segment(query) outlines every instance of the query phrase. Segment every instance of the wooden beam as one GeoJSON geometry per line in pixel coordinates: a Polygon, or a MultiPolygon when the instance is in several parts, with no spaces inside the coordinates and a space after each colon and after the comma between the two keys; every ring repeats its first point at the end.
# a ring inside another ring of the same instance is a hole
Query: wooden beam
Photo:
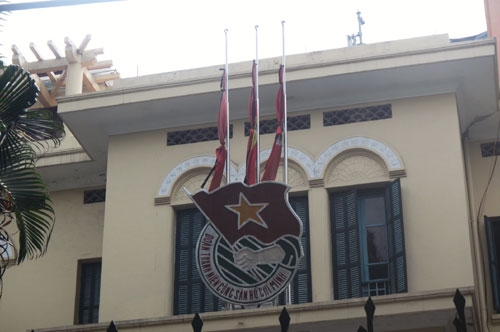
{"type": "Polygon", "coordinates": [[[113,73],[103,74],[97,74],[93,76],[95,82],[99,83],[103,83],[108,81],[112,81],[120,78],[120,74],[117,72],[113,73]]]}
{"type": "Polygon", "coordinates": [[[96,56],[104,53],[102,48],[96,48],[98,49],[93,49],[84,51],[81,57],[80,63],[81,63],[83,67],[90,67],[94,65],[98,62],[96,56]]]}
{"type": "Polygon", "coordinates": [[[88,91],[93,92],[98,91],[101,89],[100,87],[95,81],[92,75],[87,68],[83,68],[83,82],[86,87],[87,87],[88,91]]]}
{"type": "Polygon", "coordinates": [[[78,54],[76,46],[73,43],[69,38],[70,37],[65,37],[64,41],[66,45],[65,50],[65,55],[68,63],[73,64],[71,63],[76,63],[80,62],[81,56],[82,55],[78,54]]]}
{"type": "Polygon", "coordinates": [[[66,69],[68,65],[67,59],[63,58],[57,59],[51,59],[40,61],[34,62],[30,62],[26,63],[23,67],[31,73],[33,74],[37,74],[51,72],[62,71],[66,69]]]}
{"type": "Polygon", "coordinates": [[[96,64],[86,67],[90,70],[101,69],[110,68],[114,65],[113,64],[112,60],[104,60],[102,61],[98,61],[96,64]]]}
{"type": "Polygon", "coordinates": [[[38,61],[42,61],[43,59],[43,58],[39,52],[36,46],[32,41],[29,46],[31,50],[33,54],[34,54],[38,61]]]}
{"type": "Polygon", "coordinates": [[[26,61],[25,57],[23,56],[16,45],[12,45],[11,49],[13,53],[12,59],[12,63],[20,66],[24,68],[26,61]]]}
{"type": "Polygon", "coordinates": [[[51,97],[55,98],[61,86],[65,83],[65,79],[67,75],[67,70],[64,70],[62,74],[59,77],[56,82],[53,86],[53,88],[50,94],[51,96],[51,97]]]}
{"type": "Polygon", "coordinates": [[[56,58],[57,59],[63,58],[62,57],[55,44],[52,40],[49,40],[47,43],[47,44],[49,48],[52,52],[56,58]]]}
{"type": "Polygon", "coordinates": [[[45,107],[52,107],[57,106],[57,103],[55,99],[50,94],[44,83],[40,80],[39,76],[35,74],[30,75],[35,81],[40,91],[37,98],[45,107]]]}
{"type": "Polygon", "coordinates": [[[84,38],[78,49],[79,54],[82,54],[85,50],[89,43],[91,39],[91,35],[89,34],[87,34],[84,38]]]}

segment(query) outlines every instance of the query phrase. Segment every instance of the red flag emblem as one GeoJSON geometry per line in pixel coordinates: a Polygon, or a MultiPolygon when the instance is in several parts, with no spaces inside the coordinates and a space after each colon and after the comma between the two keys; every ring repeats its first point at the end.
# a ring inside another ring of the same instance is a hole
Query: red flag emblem
{"type": "Polygon", "coordinates": [[[233,182],[210,192],[203,190],[190,196],[208,220],[201,232],[196,246],[196,262],[201,277],[206,286],[216,295],[224,300],[234,304],[253,305],[270,301],[283,291],[294,276],[303,253],[301,243],[302,223],[289,204],[286,194],[290,187],[282,183],[274,182],[264,182],[251,186],[238,182],[233,182]]]}
{"type": "Polygon", "coordinates": [[[193,195],[192,199],[203,213],[216,227],[232,246],[241,238],[247,236],[252,236],[264,244],[272,243],[282,236],[289,235],[300,237],[302,233],[302,223],[298,217],[291,208],[286,197],[286,192],[290,189],[286,184],[275,182],[263,182],[252,186],[248,186],[240,182],[233,182],[209,193],[203,190],[193,195]]]}

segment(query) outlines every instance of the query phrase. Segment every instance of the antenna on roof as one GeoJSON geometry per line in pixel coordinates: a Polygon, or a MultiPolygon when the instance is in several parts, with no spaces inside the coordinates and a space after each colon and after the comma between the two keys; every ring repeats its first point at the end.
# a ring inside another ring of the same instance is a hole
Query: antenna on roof
{"type": "Polygon", "coordinates": [[[365,22],[363,18],[361,17],[361,13],[358,9],[357,13],[358,25],[358,32],[357,34],[347,35],[347,37],[348,47],[357,45],[358,37],[359,39],[359,45],[363,44],[362,39],[362,30],[361,26],[365,24],[365,22]]]}

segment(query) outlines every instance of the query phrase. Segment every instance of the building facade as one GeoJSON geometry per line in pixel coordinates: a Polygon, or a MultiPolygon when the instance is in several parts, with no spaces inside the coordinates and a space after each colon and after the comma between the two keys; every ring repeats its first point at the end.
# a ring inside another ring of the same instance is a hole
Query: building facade
{"type": "MultiPolygon", "coordinates": [[[[452,331],[456,310],[452,299],[457,288],[465,296],[468,331],[500,331],[496,256],[499,249],[500,177],[495,170],[498,153],[499,98],[496,41],[491,39],[451,43],[446,35],[427,37],[287,56],[288,140],[290,203],[305,225],[302,243],[305,254],[291,288],[291,304],[285,304],[283,298],[256,308],[231,308],[211,294],[201,281],[193,259],[195,241],[205,221],[185,193],[199,191],[215,161],[220,72],[218,66],[119,80],[108,90],[71,94],[58,98],[58,113],[71,131],[63,145],[40,159],[41,172],[51,189],[57,220],[48,253],[40,259],[9,268],[4,277],[4,291],[0,306],[0,321],[7,331],[104,331],[113,319],[119,331],[190,331],[193,314],[199,311],[204,321],[203,331],[274,331],[279,328],[278,315],[285,305],[291,315],[291,331],[353,331],[365,323],[364,303],[369,295],[376,305],[375,324],[376,331],[452,331]]],[[[247,108],[251,82],[251,62],[229,64],[230,134],[230,182],[242,181],[245,173],[247,108]]],[[[279,57],[259,61],[261,127],[260,156],[263,165],[268,157],[274,138],[274,100],[278,86],[279,57]]],[[[282,180],[284,169],[280,167],[277,178],[282,180]]]]}

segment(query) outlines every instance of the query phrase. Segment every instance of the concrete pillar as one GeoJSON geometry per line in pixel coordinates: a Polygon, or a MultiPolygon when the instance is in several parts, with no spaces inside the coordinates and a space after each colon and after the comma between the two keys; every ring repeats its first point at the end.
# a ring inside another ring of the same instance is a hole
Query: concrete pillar
{"type": "Polygon", "coordinates": [[[66,85],[65,95],[67,96],[77,94],[81,94],[82,92],[83,72],[83,68],[81,64],[77,62],[78,63],[72,63],[68,64],[67,70],[66,85]]]}
{"type": "Polygon", "coordinates": [[[312,280],[312,296],[314,302],[329,301],[333,299],[333,285],[332,262],[331,255],[332,251],[331,244],[331,237],[329,215],[329,209],[325,208],[329,206],[328,197],[328,193],[326,189],[322,188],[314,188],[310,189],[308,198],[309,204],[310,232],[310,244],[312,280]]]}
{"type": "MultiPolygon", "coordinates": [[[[497,40],[497,54],[500,54],[500,43],[499,45],[500,39],[500,0],[484,0],[485,13],[486,17],[488,33],[488,37],[495,37],[497,40]]],[[[497,61],[499,62],[498,65],[500,69],[500,56],[497,61]]]]}

